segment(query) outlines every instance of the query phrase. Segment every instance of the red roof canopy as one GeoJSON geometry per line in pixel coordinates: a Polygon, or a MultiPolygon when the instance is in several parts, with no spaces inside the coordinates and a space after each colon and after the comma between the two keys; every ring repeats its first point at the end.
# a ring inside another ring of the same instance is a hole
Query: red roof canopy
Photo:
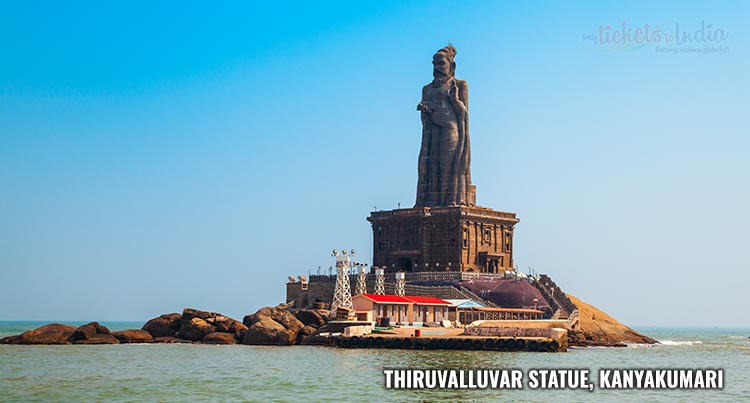
{"type": "Polygon", "coordinates": [[[364,297],[378,303],[392,303],[409,304],[414,303],[419,304],[442,305],[450,305],[450,303],[437,297],[413,296],[404,296],[404,297],[393,295],[367,294],[360,294],[364,297]]]}
{"type": "Polygon", "coordinates": [[[394,303],[409,304],[414,302],[399,296],[394,295],[368,294],[360,294],[364,297],[378,303],[394,303]]]}
{"type": "Polygon", "coordinates": [[[418,304],[446,305],[452,305],[446,301],[439,298],[434,297],[422,296],[405,296],[404,298],[418,304]]]}

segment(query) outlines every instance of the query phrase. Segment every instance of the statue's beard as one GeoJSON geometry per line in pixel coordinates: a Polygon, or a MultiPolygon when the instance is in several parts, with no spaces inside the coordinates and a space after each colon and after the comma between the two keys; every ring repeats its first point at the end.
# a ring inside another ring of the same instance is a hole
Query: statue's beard
{"type": "Polygon", "coordinates": [[[450,74],[446,74],[446,73],[437,69],[434,69],[433,72],[434,81],[440,83],[444,83],[450,79],[451,78],[450,74]]]}

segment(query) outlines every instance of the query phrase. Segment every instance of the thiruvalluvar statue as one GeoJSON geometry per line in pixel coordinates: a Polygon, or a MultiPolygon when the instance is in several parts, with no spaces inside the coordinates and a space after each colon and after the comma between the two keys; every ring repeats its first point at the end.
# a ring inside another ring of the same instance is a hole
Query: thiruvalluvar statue
{"type": "Polygon", "coordinates": [[[470,146],[468,116],[468,87],[466,81],[455,78],[455,63],[456,49],[449,45],[437,51],[433,57],[433,81],[422,88],[422,99],[416,109],[420,111],[423,129],[421,149],[419,154],[417,195],[415,207],[430,207],[464,205],[475,206],[475,187],[471,184],[470,163],[470,146]]]}

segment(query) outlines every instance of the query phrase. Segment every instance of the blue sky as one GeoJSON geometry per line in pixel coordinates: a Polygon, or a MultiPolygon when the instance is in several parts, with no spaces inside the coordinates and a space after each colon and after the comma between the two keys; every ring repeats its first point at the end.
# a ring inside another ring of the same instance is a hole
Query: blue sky
{"type": "Polygon", "coordinates": [[[450,41],[457,47],[457,76],[469,82],[473,175],[479,205],[518,213],[516,264],[550,274],[564,289],[631,325],[749,326],[741,313],[750,273],[747,240],[750,168],[747,124],[748,64],[747,3],[619,2],[531,2],[287,3],[226,3],[222,5],[129,3],[3,4],[0,16],[0,294],[0,320],[142,320],[187,306],[218,311],[237,317],[283,301],[285,277],[331,266],[331,248],[358,248],[362,260],[370,260],[369,210],[413,205],[421,132],[416,106],[422,85],[431,80],[431,55],[450,41]],[[583,37],[606,25],[619,27],[624,21],[628,27],[658,26],[671,33],[677,24],[692,32],[706,23],[729,34],[721,43],[688,43],[686,47],[726,46],[722,52],[665,52],[675,44],[653,43],[627,49],[598,46],[583,37]]]}

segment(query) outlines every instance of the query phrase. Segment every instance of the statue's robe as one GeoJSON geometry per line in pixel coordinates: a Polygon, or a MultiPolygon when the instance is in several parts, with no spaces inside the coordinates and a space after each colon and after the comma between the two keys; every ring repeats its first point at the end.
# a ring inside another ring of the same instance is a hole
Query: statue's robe
{"type": "Polygon", "coordinates": [[[430,112],[422,112],[423,131],[422,136],[422,144],[419,157],[417,196],[416,207],[427,207],[461,205],[471,205],[475,204],[470,172],[470,146],[468,120],[468,87],[465,81],[452,78],[442,85],[431,83],[423,87],[421,103],[429,108],[430,112]],[[453,79],[458,87],[458,96],[463,106],[453,104],[448,95],[453,79]]]}

